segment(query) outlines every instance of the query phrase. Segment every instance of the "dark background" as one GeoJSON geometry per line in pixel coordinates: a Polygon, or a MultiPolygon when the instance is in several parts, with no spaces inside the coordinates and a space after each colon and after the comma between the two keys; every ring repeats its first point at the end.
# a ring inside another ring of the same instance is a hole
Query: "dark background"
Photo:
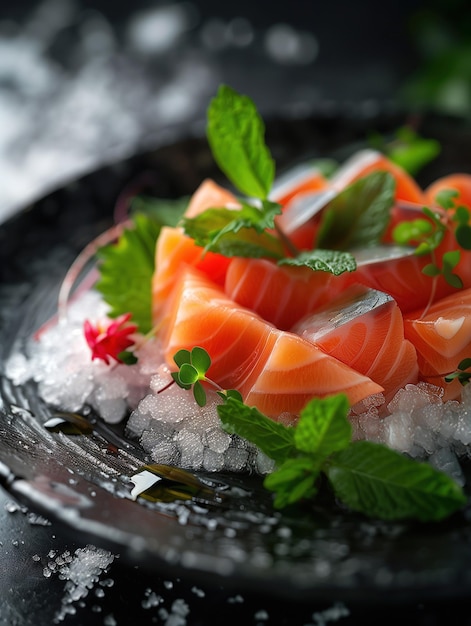
{"type": "MultiPolygon", "coordinates": [[[[241,0],[234,2],[205,1],[186,3],[46,0],[38,3],[12,2],[0,8],[0,219],[4,219],[41,195],[82,174],[178,136],[202,132],[207,102],[222,81],[252,96],[265,116],[303,116],[316,112],[369,117],[382,110],[399,109],[413,110],[430,109],[469,117],[471,109],[470,13],[466,1],[428,2],[406,1],[360,2],[342,1],[264,2],[241,0]],[[156,30],[154,42],[142,47],[132,28],[171,8],[183,9],[186,22],[166,44],[165,32],[156,30]],[[271,52],[267,42],[278,33],[279,48],[271,52]],[[306,54],[290,51],[302,42],[306,54]]],[[[316,607],[321,613],[314,619],[312,607],[286,607],[271,598],[244,597],[242,603],[234,603],[235,590],[207,588],[201,598],[186,581],[157,578],[116,560],[99,580],[112,580],[112,586],[95,584],[80,602],[72,603],[75,614],[62,619],[65,624],[95,624],[166,623],[156,608],[149,605],[149,590],[160,594],[168,611],[174,599],[184,596],[190,603],[190,613],[181,624],[230,623],[233,616],[242,624],[314,624],[330,606],[316,607]]],[[[2,490],[0,494],[0,624],[42,626],[50,623],[63,605],[66,583],[56,572],[47,576],[47,563],[68,550],[72,554],[85,547],[80,537],[72,538],[55,524],[41,525],[2,490]]],[[[448,608],[431,613],[421,604],[409,607],[407,624],[441,624],[448,608]]],[[[388,616],[362,613],[339,619],[338,624],[395,623],[404,616],[390,612],[388,616]]]]}

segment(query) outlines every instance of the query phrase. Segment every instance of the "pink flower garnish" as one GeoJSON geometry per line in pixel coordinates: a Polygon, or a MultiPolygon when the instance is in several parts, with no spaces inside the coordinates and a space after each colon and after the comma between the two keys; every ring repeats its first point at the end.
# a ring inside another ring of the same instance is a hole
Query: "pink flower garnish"
{"type": "Polygon", "coordinates": [[[92,359],[101,359],[108,365],[110,361],[110,357],[121,363],[125,362],[118,356],[123,352],[133,345],[135,341],[129,337],[137,330],[137,326],[133,324],[128,324],[132,314],[128,313],[118,317],[106,326],[100,323],[93,325],[87,320],[84,323],[84,332],[87,343],[92,352],[92,359]]]}

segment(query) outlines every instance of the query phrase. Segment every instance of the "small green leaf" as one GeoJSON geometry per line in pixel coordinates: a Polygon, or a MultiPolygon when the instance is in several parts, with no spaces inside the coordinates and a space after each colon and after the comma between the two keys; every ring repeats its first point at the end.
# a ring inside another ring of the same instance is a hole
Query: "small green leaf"
{"type": "Polygon", "coordinates": [[[195,367],[189,363],[183,363],[180,368],[179,376],[182,383],[186,385],[191,385],[195,383],[199,380],[199,374],[195,367]]]}
{"type": "Polygon", "coordinates": [[[392,237],[395,242],[401,245],[408,245],[420,239],[425,235],[429,235],[433,229],[433,225],[428,221],[422,218],[416,219],[416,220],[400,222],[393,230],[392,237]]]}
{"type": "Polygon", "coordinates": [[[264,479],[264,486],[270,490],[276,492],[274,503],[275,508],[282,508],[291,505],[300,500],[314,497],[317,492],[316,482],[320,472],[320,462],[314,457],[303,456],[288,459],[277,469],[264,479]]]}
{"type": "Polygon", "coordinates": [[[136,196],[131,203],[131,214],[141,213],[163,225],[176,226],[188,206],[190,198],[187,196],[175,199],[165,199],[142,196],[136,196]]]}
{"type": "Polygon", "coordinates": [[[202,407],[206,405],[206,393],[203,386],[199,380],[194,383],[193,388],[193,393],[195,400],[200,407],[202,407]]]}
{"type": "Polygon", "coordinates": [[[191,388],[191,384],[186,384],[181,381],[180,377],[180,373],[179,371],[177,372],[171,372],[171,376],[177,385],[182,388],[186,390],[192,389],[191,388]]]}
{"type": "Polygon", "coordinates": [[[422,270],[422,273],[428,276],[433,277],[441,275],[441,271],[436,264],[430,263],[431,264],[427,264],[422,270]]]}
{"type": "Polygon", "coordinates": [[[467,370],[465,369],[471,368],[471,358],[466,358],[462,359],[458,365],[458,369],[463,370],[467,370]]]}
{"type": "Polygon", "coordinates": [[[257,197],[263,199],[267,198],[274,179],[275,165],[264,139],[265,131],[264,123],[253,102],[249,97],[239,94],[227,85],[222,85],[211,102],[208,111],[207,137],[214,159],[230,181],[245,195],[257,197]]]}
{"type": "Polygon", "coordinates": [[[354,182],[336,196],[329,204],[322,214],[320,227],[316,243],[316,247],[329,249],[344,250],[356,247],[372,246],[379,243],[389,223],[391,208],[394,202],[395,186],[395,179],[387,172],[378,171],[368,175],[354,182]]]}
{"type": "MultiPolygon", "coordinates": [[[[186,218],[181,222],[186,234],[194,239],[196,244],[208,251],[217,252],[226,256],[263,257],[270,257],[279,258],[283,256],[283,246],[279,240],[264,230],[266,222],[274,217],[275,209],[269,209],[271,217],[260,209],[246,204],[240,209],[212,208],[207,210],[193,218],[186,218]]],[[[275,213],[279,213],[279,205],[274,205],[278,208],[275,213]]]]}
{"type": "Polygon", "coordinates": [[[463,249],[467,250],[471,250],[471,226],[468,224],[460,224],[455,231],[455,237],[457,242],[463,249]]]}
{"type": "Polygon", "coordinates": [[[180,367],[185,363],[191,363],[191,354],[189,350],[185,349],[180,349],[182,350],[177,351],[173,358],[177,366],[180,367]]]}
{"type": "Polygon", "coordinates": [[[217,407],[218,414],[226,431],[232,434],[236,434],[252,442],[277,463],[281,463],[289,457],[295,450],[293,434],[294,430],[265,416],[254,407],[250,407],[241,402],[234,397],[228,397],[225,403],[217,407]]]}
{"type": "Polygon", "coordinates": [[[136,364],[138,360],[134,353],[129,351],[121,351],[117,356],[118,361],[123,363],[127,365],[131,365],[136,364]]]}
{"type": "Polygon", "coordinates": [[[342,251],[334,250],[315,249],[311,251],[304,251],[292,258],[288,257],[279,260],[277,264],[282,265],[298,266],[301,267],[305,266],[315,271],[322,271],[331,273],[336,276],[346,272],[352,272],[356,270],[357,265],[355,259],[351,253],[342,251]]]}
{"type": "Polygon", "coordinates": [[[313,453],[326,457],[335,451],[341,450],[349,445],[352,435],[352,428],[347,416],[349,408],[348,398],[344,393],[325,398],[311,400],[302,411],[294,433],[294,440],[296,448],[300,451],[309,454],[313,453]]]}
{"type": "Polygon", "coordinates": [[[436,200],[437,205],[445,209],[452,209],[455,205],[454,199],[459,196],[458,190],[452,189],[443,189],[438,192],[435,197],[435,202],[436,200]]]}
{"type": "Polygon", "coordinates": [[[423,521],[438,521],[448,516],[466,504],[466,498],[460,486],[448,476],[426,463],[420,463],[409,458],[382,445],[364,441],[353,442],[347,449],[333,454],[326,469],[326,474],[334,489],[336,495],[350,508],[374,517],[385,519],[403,519],[414,518],[423,521]]]}
{"type": "Polygon", "coordinates": [[[211,359],[208,353],[205,349],[195,345],[191,351],[191,363],[196,369],[200,376],[204,376],[208,370],[211,364],[211,359]]]}

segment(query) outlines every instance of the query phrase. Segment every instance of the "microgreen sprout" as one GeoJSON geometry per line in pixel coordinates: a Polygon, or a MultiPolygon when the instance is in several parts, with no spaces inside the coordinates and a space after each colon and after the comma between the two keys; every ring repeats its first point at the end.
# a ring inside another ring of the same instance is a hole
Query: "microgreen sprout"
{"type": "Polygon", "coordinates": [[[206,377],[206,373],[211,364],[211,359],[207,351],[197,346],[190,351],[185,349],[179,350],[174,356],[174,360],[179,369],[177,372],[172,372],[171,376],[176,383],[183,389],[192,389],[195,400],[200,407],[206,406],[206,392],[201,382],[211,382],[206,377]]]}
{"type": "Polygon", "coordinates": [[[471,372],[466,370],[471,370],[471,358],[468,357],[460,361],[455,372],[453,372],[445,376],[445,381],[449,383],[456,379],[459,381],[462,386],[464,386],[470,382],[471,378],[471,372]]]}

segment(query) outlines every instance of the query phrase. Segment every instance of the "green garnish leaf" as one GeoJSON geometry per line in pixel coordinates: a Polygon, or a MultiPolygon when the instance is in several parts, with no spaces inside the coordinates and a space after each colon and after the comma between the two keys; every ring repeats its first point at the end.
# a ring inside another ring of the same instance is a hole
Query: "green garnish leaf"
{"type": "Polygon", "coordinates": [[[138,213],[143,214],[159,223],[171,226],[176,226],[187,208],[190,199],[187,195],[176,199],[166,199],[143,196],[136,196],[131,203],[131,215],[138,213]]]}
{"type": "Polygon", "coordinates": [[[228,397],[225,403],[216,407],[224,428],[229,434],[235,434],[252,442],[277,463],[283,463],[295,451],[294,438],[294,430],[274,421],[264,415],[254,407],[250,407],[233,397],[228,397]]]}
{"type": "Polygon", "coordinates": [[[194,346],[191,351],[184,349],[179,350],[174,356],[174,360],[179,369],[177,372],[172,372],[171,375],[174,381],[183,389],[193,389],[193,393],[195,400],[200,407],[206,406],[206,392],[200,381],[207,381],[206,373],[212,363],[209,355],[205,349],[198,346],[194,346]]]}
{"type": "Polygon", "coordinates": [[[345,250],[355,247],[373,246],[379,242],[387,227],[390,216],[390,210],[393,205],[395,190],[395,181],[392,175],[387,172],[378,171],[370,174],[354,182],[341,192],[327,205],[322,214],[320,227],[316,243],[316,247],[345,250]]]}
{"type": "Polygon", "coordinates": [[[118,361],[122,363],[127,365],[131,365],[136,364],[138,360],[134,353],[126,350],[126,351],[119,352],[117,356],[118,361]]]}
{"type": "Polygon", "coordinates": [[[274,504],[275,508],[283,508],[293,504],[299,500],[313,498],[317,492],[316,482],[320,473],[321,465],[320,461],[314,457],[303,456],[288,459],[277,469],[267,476],[264,480],[264,486],[268,489],[276,493],[274,504]]]}
{"type": "Polygon", "coordinates": [[[294,442],[296,447],[300,452],[313,453],[326,457],[333,452],[340,450],[349,445],[352,435],[352,427],[346,416],[350,407],[346,394],[339,394],[325,399],[314,399],[308,403],[301,413],[294,434],[294,442]]]}
{"type": "Polygon", "coordinates": [[[426,165],[437,157],[441,150],[440,144],[437,140],[424,138],[419,135],[410,126],[403,126],[397,130],[395,139],[390,144],[386,145],[384,151],[391,160],[410,174],[414,176],[426,165]]]}
{"type": "Polygon", "coordinates": [[[384,446],[365,441],[358,441],[331,457],[326,469],[327,476],[337,495],[350,509],[383,519],[401,519],[414,518],[423,521],[438,521],[446,517],[464,505],[467,500],[458,484],[448,476],[426,463],[420,463],[384,446]]]}
{"type": "Polygon", "coordinates": [[[436,194],[435,199],[437,205],[445,209],[452,209],[455,205],[455,198],[459,196],[458,190],[454,189],[442,189],[436,194]]]}
{"type": "Polygon", "coordinates": [[[283,254],[283,247],[280,241],[264,229],[273,227],[274,216],[280,213],[279,205],[267,201],[260,209],[247,203],[242,203],[242,209],[213,208],[205,211],[193,218],[187,218],[182,221],[182,225],[186,234],[194,239],[196,244],[202,247],[207,251],[217,252],[226,256],[261,257],[267,257],[280,258],[283,254]]]}
{"type": "Polygon", "coordinates": [[[300,253],[295,257],[287,257],[279,260],[278,265],[305,266],[315,271],[320,271],[329,272],[335,275],[339,275],[345,272],[351,272],[355,271],[357,266],[355,259],[351,253],[337,250],[326,250],[317,248],[310,251],[304,251],[300,253]]]}
{"type": "Polygon", "coordinates": [[[100,277],[95,287],[102,294],[104,301],[110,306],[109,317],[116,317],[128,312],[130,303],[132,303],[133,322],[137,325],[140,332],[144,334],[150,331],[152,327],[151,310],[151,286],[155,263],[155,246],[162,225],[153,219],[137,212],[133,217],[133,227],[125,230],[116,244],[110,244],[100,249],[97,254],[99,261],[100,277]]]}
{"type": "Polygon", "coordinates": [[[275,172],[275,165],[268,148],[265,144],[265,128],[264,123],[253,102],[249,97],[239,94],[227,85],[221,85],[216,95],[210,103],[208,111],[207,137],[214,158],[220,168],[231,182],[245,195],[266,199],[273,183],[275,172]]]}

